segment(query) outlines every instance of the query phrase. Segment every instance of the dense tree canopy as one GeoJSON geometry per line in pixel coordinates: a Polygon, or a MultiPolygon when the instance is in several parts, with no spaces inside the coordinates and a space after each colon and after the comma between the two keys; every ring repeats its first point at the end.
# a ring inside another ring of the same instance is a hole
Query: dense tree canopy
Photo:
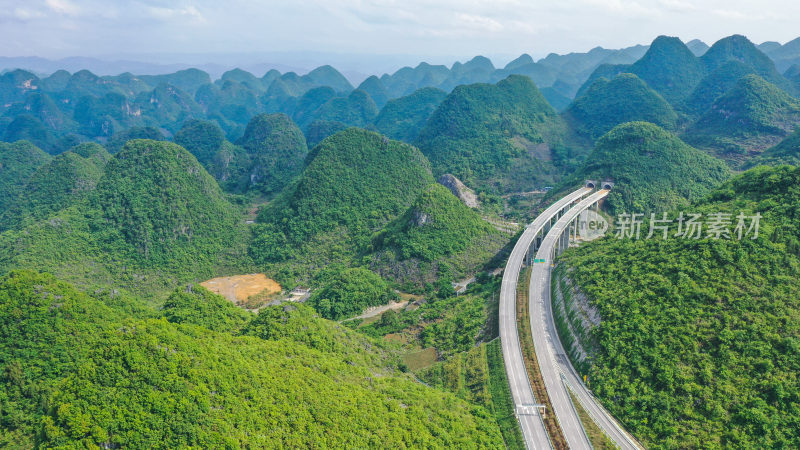
{"type": "Polygon", "coordinates": [[[269,115],[263,114],[255,117],[249,122],[244,134],[237,144],[242,146],[250,156],[250,166],[248,173],[252,188],[269,197],[276,195],[302,170],[304,161],[308,150],[305,138],[299,128],[285,114],[277,114],[269,115]]]}
{"type": "Polygon", "coordinates": [[[614,188],[607,198],[608,206],[612,212],[663,211],[685,205],[706,195],[711,189],[729,176],[729,170],[721,161],[687,145],[671,133],[653,124],[642,122],[631,122],[617,127],[598,140],[595,148],[588,158],[583,169],[571,179],[573,183],[584,179],[611,180],[615,182],[614,188]]]}
{"type": "Polygon", "coordinates": [[[638,121],[650,122],[667,129],[674,129],[678,118],[672,107],[657,93],[651,89],[640,79],[632,74],[621,74],[609,81],[604,79],[597,80],[585,94],[570,105],[564,115],[572,121],[578,132],[587,136],[593,140],[598,138],[617,125],[627,122],[638,121]]]}
{"type": "Polygon", "coordinates": [[[733,88],[715,100],[711,108],[688,129],[685,135],[688,142],[699,147],[712,148],[724,155],[732,157],[752,151],[760,151],[773,145],[789,134],[800,121],[800,103],[785,92],[757,75],[747,75],[739,80],[733,88]]]}
{"type": "MultiPolygon", "coordinates": [[[[321,446],[339,447],[366,446],[426,447],[503,446],[499,430],[486,411],[442,392],[424,386],[395,371],[391,361],[380,358],[353,358],[333,347],[317,349],[313,344],[322,336],[342,342],[370,341],[340,328],[311,316],[301,320],[306,324],[315,324],[312,329],[302,326],[259,337],[238,337],[191,325],[175,325],[163,320],[127,318],[70,286],[46,275],[18,271],[0,280],[0,359],[3,363],[0,394],[0,446],[214,447],[321,446]]],[[[271,314],[267,311],[257,319],[263,324],[271,314]]],[[[248,333],[258,336],[260,328],[254,325],[248,333]]]]}
{"type": "Polygon", "coordinates": [[[24,187],[9,206],[0,215],[0,228],[4,229],[17,227],[27,218],[42,219],[57,211],[82,201],[92,192],[103,174],[106,162],[111,158],[104,148],[96,144],[84,144],[59,155],[41,167],[24,183],[24,187]]]}
{"type": "Polygon", "coordinates": [[[92,202],[99,210],[107,226],[104,232],[110,234],[104,239],[120,239],[128,244],[138,258],[159,265],[176,264],[179,259],[186,263],[212,257],[234,243],[239,220],[235,210],[224,197],[218,185],[191,154],[176,144],[146,140],[133,140],[108,163],[105,174],[97,186],[97,193],[92,202]]]}
{"type": "Polygon", "coordinates": [[[325,286],[318,290],[309,298],[308,303],[314,307],[323,317],[336,320],[359,314],[367,307],[385,304],[396,298],[396,294],[390,289],[389,285],[376,274],[366,269],[360,268],[353,268],[344,270],[336,274],[325,286]]]}
{"type": "Polygon", "coordinates": [[[633,240],[610,237],[584,245],[563,255],[571,277],[597,308],[603,321],[592,332],[598,342],[588,374],[592,388],[609,409],[648,446],[670,448],[705,446],[732,447],[796,447],[800,441],[800,416],[796,406],[800,397],[798,346],[800,340],[798,292],[800,230],[797,225],[799,169],[785,166],[773,169],[761,168],[749,171],[725,184],[693,209],[704,215],[720,212],[732,214],[734,227],[738,213],[762,214],[758,239],[751,233],[743,239],[667,239],[633,240]]]}
{"type": "Polygon", "coordinates": [[[291,185],[260,213],[251,252],[256,259],[262,261],[279,260],[287,257],[287,247],[300,247],[314,236],[334,231],[339,227],[346,228],[350,245],[363,244],[371,233],[404,211],[422,190],[433,181],[428,163],[416,148],[387,139],[376,133],[354,128],[350,128],[326,139],[315,148],[313,157],[297,182],[291,185]]]}
{"type": "Polygon", "coordinates": [[[518,184],[520,179],[525,179],[527,186],[548,178],[548,168],[544,161],[551,159],[551,146],[559,145],[559,134],[564,124],[528,77],[513,75],[495,85],[479,84],[456,87],[439,106],[430,118],[418,137],[417,144],[425,155],[430,159],[436,175],[451,173],[469,185],[477,188],[505,191],[518,184]]]}

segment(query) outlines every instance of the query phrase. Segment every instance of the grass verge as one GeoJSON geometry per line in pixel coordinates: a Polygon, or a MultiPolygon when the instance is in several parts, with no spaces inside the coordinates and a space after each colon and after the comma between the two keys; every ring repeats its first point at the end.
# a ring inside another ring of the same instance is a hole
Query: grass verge
{"type": "Polygon", "coordinates": [[[520,342],[528,376],[531,383],[534,395],[537,401],[545,406],[546,413],[544,417],[544,423],[553,445],[556,450],[569,449],[566,440],[556,418],[538,365],[530,327],[528,294],[531,268],[527,267],[520,275],[520,281],[517,288],[517,325],[520,342]]]}

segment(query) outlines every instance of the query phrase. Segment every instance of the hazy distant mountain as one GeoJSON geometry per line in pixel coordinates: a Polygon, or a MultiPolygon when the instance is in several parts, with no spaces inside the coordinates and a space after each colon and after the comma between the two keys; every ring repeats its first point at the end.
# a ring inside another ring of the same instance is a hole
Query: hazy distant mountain
{"type": "Polygon", "coordinates": [[[796,64],[800,64],[800,38],[797,38],[779,47],[775,47],[774,45],[769,45],[766,49],[762,48],[761,50],[765,52],[775,63],[778,70],[782,72],[796,64]]]}
{"type": "MultiPolygon", "coordinates": [[[[733,36],[720,40],[710,48],[700,41],[690,41],[691,49],[676,38],[661,37],[648,46],[640,45],[618,50],[595,48],[586,53],[552,54],[537,61],[526,53],[498,69],[489,58],[480,56],[448,66],[425,63],[361,80],[356,91],[344,73],[327,64],[303,74],[304,70],[282,72],[267,64],[242,64],[205,71],[203,64],[169,73],[142,74],[186,66],[178,63],[136,65],[127,60],[118,63],[89,58],[71,58],[55,61],[38,58],[0,58],[0,66],[13,63],[31,66],[35,71],[13,70],[0,74],[0,135],[8,140],[28,139],[55,155],[84,140],[101,142],[132,127],[149,127],[168,137],[178,131],[188,119],[214,121],[232,142],[241,137],[249,120],[261,113],[285,113],[307,134],[315,122],[313,143],[347,126],[371,127],[388,101],[411,95],[423,88],[433,88],[449,93],[457,86],[484,83],[493,84],[514,74],[529,77],[549,103],[560,112],[581,95],[599,78],[612,79],[622,72],[632,72],[676,108],[699,116],[742,76],[754,72],[791,94],[800,83],[796,72],[787,71],[788,80],[777,70],[772,60],[743,36],[733,36]],[[53,72],[45,78],[35,75],[45,68],[53,72]],[[130,70],[117,75],[105,75],[113,69],[130,70]]],[[[427,117],[429,103],[403,120],[399,128],[385,121],[413,105],[394,104],[395,111],[382,116],[380,125],[398,139],[414,139],[422,125],[417,121],[427,117]]],[[[785,44],[765,43],[759,47],[785,62],[800,54],[800,40],[785,44]]],[[[231,56],[218,59],[226,64],[236,60],[231,56]]]]}
{"type": "Polygon", "coordinates": [[[687,48],[696,56],[702,56],[710,47],[704,42],[698,39],[693,40],[686,43],[687,48]]]}
{"type": "MultiPolygon", "coordinates": [[[[773,61],[744,36],[734,35],[719,40],[699,57],[677,38],[660,36],[654,40],[647,52],[642,58],[630,65],[599,65],[579,90],[578,96],[582,95],[599,78],[611,78],[620,73],[627,72],[634,73],[675,106],[682,105],[708,74],[715,74],[709,82],[721,81],[725,78],[731,78],[733,74],[716,72],[722,67],[732,62],[737,62],[750,70],[735,69],[742,74],[752,71],[788,92],[794,93],[794,86],[779,73],[773,61]]],[[[717,96],[724,92],[718,85],[704,87],[706,91],[717,90],[717,96]]],[[[709,105],[709,98],[700,102],[700,107],[709,105]]],[[[699,48],[699,44],[694,42],[695,51],[699,48]]],[[[724,70],[733,70],[734,66],[729,66],[724,70]]],[[[695,110],[699,100],[695,98],[695,110]]]]}
{"type": "MultiPolygon", "coordinates": [[[[154,63],[132,60],[109,60],[87,57],[72,57],[54,60],[38,57],[0,57],[0,71],[23,68],[39,74],[50,74],[60,70],[75,72],[82,70],[88,70],[99,75],[109,75],[114,76],[127,72],[144,75],[159,75],[172,73],[182,70],[194,68],[207,72],[213,77],[217,78],[226,71],[236,68],[237,64],[193,63],[154,63]]],[[[265,72],[270,69],[276,69],[282,72],[289,71],[306,71],[301,67],[277,63],[253,64],[244,64],[244,68],[256,72],[265,72]]]]}

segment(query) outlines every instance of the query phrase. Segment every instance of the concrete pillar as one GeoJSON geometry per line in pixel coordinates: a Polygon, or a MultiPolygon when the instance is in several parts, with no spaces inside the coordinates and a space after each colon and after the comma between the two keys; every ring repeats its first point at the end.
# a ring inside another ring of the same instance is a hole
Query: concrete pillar
{"type": "Polygon", "coordinates": [[[580,215],[575,218],[573,228],[573,242],[577,243],[579,231],[580,221],[580,215]]]}

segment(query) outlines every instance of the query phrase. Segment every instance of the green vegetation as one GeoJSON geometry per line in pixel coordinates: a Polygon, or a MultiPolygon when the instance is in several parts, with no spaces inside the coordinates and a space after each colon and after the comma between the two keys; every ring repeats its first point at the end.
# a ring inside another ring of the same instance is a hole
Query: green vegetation
{"type": "Polygon", "coordinates": [[[617,447],[614,443],[593,420],[589,414],[580,403],[578,399],[574,394],[571,389],[567,388],[571,399],[577,411],[582,424],[585,431],[593,448],[603,450],[607,449],[612,450],[616,449],[617,447]]]}
{"type": "Polygon", "coordinates": [[[507,238],[485,221],[474,211],[466,206],[446,188],[439,184],[433,184],[423,191],[405,213],[387,225],[372,239],[371,254],[367,259],[371,267],[386,277],[397,281],[407,288],[413,286],[417,289],[427,283],[435,282],[442,271],[453,278],[460,278],[474,273],[503,247],[507,238]]]}
{"type": "Polygon", "coordinates": [[[243,330],[242,334],[258,337],[265,340],[294,343],[300,343],[317,351],[337,356],[358,365],[392,371],[399,368],[399,349],[387,341],[374,339],[349,329],[335,322],[321,319],[316,311],[308,305],[300,304],[286,303],[284,304],[264,307],[259,313],[243,330]]]}
{"type": "Polygon", "coordinates": [[[515,406],[512,400],[506,376],[499,339],[486,344],[482,344],[462,353],[457,354],[448,360],[421,371],[419,375],[425,382],[433,386],[454,392],[464,399],[484,406],[492,412],[501,430],[507,449],[524,449],[525,445],[515,415],[515,406]]]}
{"type": "Polygon", "coordinates": [[[182,146],[195,156],[226,192],[237,193],[245,193],[251,183],[248,171],[251,164],[251,159],[246,150],[233,144],[226,139],[223,131],[216,123],[198,120],[188,120],[176,134],[174,138],[175,143],[182,146]]]}
{"type": "Polygon", "coordinates": [[[564,183],[572,185],[585,179],[612,180],[616,183],[607,199],[608,208],[614,213],[641,211],[662,211],[683,206],[706,195],[711,189],[729,176],[729,171],[721,161],[689,146],[672,134],[655,125],[643,122],[633,122],[618,126],[597,141],[596,147],[587,160],[583,169],[564,183]]]}
{"type": "Polygon", "coordinates": [[[603,322],[593,330],[600,346],[588,375],[594,393],[646,446],[658,448],[727,447],[791,448],[800,445],[800,416],[796,407],[800,390],[797,378],[800,304],[796,294],[800,288],[800,229],[797,224],[800,169],[787,166],[752,169],[724,184],[693,209],[705,216],[718,212],[733,214],[732,232],[740,211],[748,215],[758,212],[762,215],[758,239],[749,234],[742,239],[679,239],[621,240],[610,237],[589,243],[563,254],[563,263],[570,267],[570,276],[598,309],[603,322]]]}
{"type": "Polygon", "coordinates": [[[189,285],[184,288],[178,288],[166,299],[162,307],[162,315],[168,322],[178,324],[194,324],[218,332],[234,333],[238,331],[252,318],[252,314],[247,312],[221,296],[214,293],[201,286],[189,285]]]}
{"type": "Polygon", "coordinates": [[[175,135],[173,141],[177,144],[183,147],[195,156],[200,163],[207,167],[221,147],[224,143],[225,139],[224,133],[220,127],[214,123],[200,120],[193,119],[187,121],[183,126],[175,135]]]}
{"type": "Polygon", "coordinates": [[[340,122],[314,120],[307,128],[306,137],[309,148],[314,148],[326,138],[346,129],[350,127],[349,126],[340,122]]]}
{"type": "Polygon", "coordinates": [[[351,258],[355,251],[367,244],[371,234],[403,212],[426,186],[433,182],[428,163],[418,150],[408,145],[389,140],[375,133],[355,128],[350,128],[326,139],[315,149],[308,165],[299,178],[259,213],[250,252],[254,259],[261,264],[284,261],[292,257],[304,258],[318,248],[328,252],[338,252],[339,258],[351,258]]]}
{"type": "MultiPolygon", "coordinates": [[[[799,448],[798,381],[800,257],[800,173],[793,167],[757,168],[734,179],[723,162],[682,142],[669,131],[683,130],[689,142],[724,155],[731,165],[797,163],[800,104],[791,96],[800,71],[789,67],[794,44],[755,46],[740,35],[721,40],[700,57],[704,45],[661,36],[652,45],[533,59],[525,54],[499,70],[484,56],[448,67],[425,64],[366,79],[357,89],[329,65],[302,75],[271,70],[261,77],[236,68],[215,81],[198,69],[151,76],[56,72],[44,79],[20,69],[0,74],[0,135],[15,144],[0,143],[0,365],[0,448],[245,448],[278,447],[305,448],[523,448],[497,338],[499,278],[489,274],[504,259],[516,221],[524,224],[539,201],[590,178],[616,182],[604,205],[613,213],[696,208],[706,216],[717,211],[764,214],[758,240],[601,240],[564,253],[553,282],[575,309],[554,311],[571,356],[583,349],[577,365],[604,404],[649,447],[799,448]],[[312,289],[307,304],[252,297],[255,315],[199,285],[208,278],[259,271],[280,282],[284,293],[299,285],[312,289]],[[432,177],[450,172],[476,190],[480,209],[470,209],[432,177]],[[381,314],[355,320],[365,308],[403,301],[381,314]],[[782,77],[760,49],[781,56],[782,77]],[[587,326],[581,315],[593,307],[600,313],[587,326]],[[743,158],[769,147],[760,157],[743,158]]],[[[548,404],[531,346],[523,347],[537,398],[548,404]]],[[[518,319],[526,321],[526,285],[519,285],[518,319]]],[[[545,419],[557,447],[564,443],[554,416],[545,419]]],[[[595,447],[609,444],[596,428],[588,427],[595,447]]]]}
{"type": "Polygon", "coordinates": [[[678,37],[659,36],[651,44],[646,54],[639,60],[623,71],[633,73],[646,82],[648,86],[660,94],[673,105],[678,103],[688,96],[705,75],[706,69],[702,64],[678,37]]]}
{"type": "Polygon", "coordinates": [[[108,244],[110,252],[118,257],[125,255],[150,266],[183,268],[214,263],[219,255],[235,245],[240,220],[236,210],[225,199],[218,185],[189,152],[175,144],[144,140],[128,141],[123,150],[109,162],[104,176],[97,186],[97,194],[90,203],[101,213],[100,223],[108,224],[99,231],[102,235],[101,240],[108,244]]]}
{"type": "Polygon", "coordinates": [[[430,262],[442,257],[452,255],[464,250],[472,244],[498,232],[475,212],[466,206],[446,188],[439,184],[432,184],[418,197],[405,214],[386,226],[385,230],[376,238],[374,246],[379,249],[385,246],[395,248],[400,259],[417,258],[430,262]]]}
{"type": "Polygon", "coordinates": [[[379,111],[389,101],[389,94],[378,77],[373,75],[366,79],[359,85],[357,89],[366,92],[375,103],[379,111]]]}
{"type": "Polygon", "coordinates": [[[410,143],[415,141],[429,118],[448,94],[444,91],[431,87],[420,89],[409,95],[391,100],[383,107],[374,122],[375,127],[390,138],[410,143]]]}
{"type": "Polygon", "coordinates": [[[682,108],[692,115],[701,115],[710,109],[716,100],[734,87],[739,80],[745,76],[755,73],[755,69],[748,65],[737,60],[732,60],[718,67],[701,81],[695,88],[692,93],[685,101],[682,108]]]}
{"type": "Polygon", "coordinates": [[[243,147],[250,157],[249,179],[252,187],[267,197],[271,197],[277,194],[295,177],[301,172],[308,149],[305,138],[299,128],[284,114],[276,114],[270,115],[262,114],[255,117],[249,122],[244,134],[237,144],[243,147]]]}
{"type": "Polygon", "coordinates": [[[791,83],[778,73],[773,62],[744,36],[734,35],[718,41],[699,58],[676,37],[660,36],[654,40],[642,58],[630,65],[620,65],[602,64],[596,69],[578,92],[578,98],[597,80],[602,77],[609,78],[625,72],[633,73],[646,82],[648,86],[660,94],[675,107],[680,107],[692,115],[701,114],[710,107],[713,101],[732,87],[740,77],[750,74],[757,74],[788,92],[794,92],[791,83]]]}
{"type": "Polygon", "coordinates": [[[64,279],[86,286],[133,289],[143,297],[159,297],[174,289],[175,281],[200,281],[222,272],[237,271],[248,264],[245,251],[247,234],[238,212],[224,197],[217,184],[204,170],[193,156],[177,145],[165,142],[136,140],[131,142],[106,165],[104,174],[95,188],[87,194],[87,198],[51,215],[45,220],[32,222],[17,230],[8,230],[0,235],[0,270],[4,272],[17,268],[26,268],[49,271],[64,279]]]}
{"type": "Polygon", "coordinates": [[[754,72],[771,83],[776,85],[790,93],[793,93],[793,86],[777,70],[773,61],[744,36],[740,35],[733,35],[716,41],[703,55],[700,59],[706,66],[710,73],[730,61],[738,61],[752,68],[754,72]]]}
{"type": "MultiPolygon", "coordinates": [[[[261,447],[276,446],[374,447],[378,446],[409,447],[502,447],[502,436],[487,410],[410,380],[381,359],[364,360],[364,355],[381,355],[378,351],[346,346],[360,341],[363,346],[371,341],[314,317],[271,322],[272,309],[255,319],[248,334],[258,335],[263,323],[275,323],[282,332],[261,337],[235,336],[192,325],[175,325],[163,320],[126,318],[98,301],[51,277],[28,272],[15,272],[0,280],[0,359],[3,363],[0,397],[0,445],[15,447],[261,447]],[[307,344],[331,339],[362,358],[356,360],[332,347],[317,348],[307,344]],[[289,328],[280,324],[294,322],[322,326],[289,328]]],[[[301,305],[297,311],[310,311],[301,305]]]]}
{"type": "Polygon", "coordinates": [[[398,296],[380,276],[369,270],[362,268],[352,268],[343,270],[334,275],[322,288],[315,291],[308,300],[308,304],[312,306],[325,318],[337,320],[360,314],[368,307],[386,304],[398,296]]]}
{"type": "Polygon", "coordinates": [[[3,140],[7,142],[28,141],[50,154],[57,154],[60,150],[60,146],[54,133],[50,130],[37,118],[28,114],[23,114],[15,117],[7,126],[4,133],[3,140]]]}
{"type": "Polygon", "coordinates": [[[110,153],[115,154],[121,150],[129,140],[143,139],[161,141],[165,140],[164,135],[157,129],[153,127],[133,127],[114,134],[109,140],[106,147],[110,153]]]}
{"type": "Polygon", "coordinates": [[[717,99],[711,108],[686,131],[685,138],[690,143],[701,148],[712,148],[728,158],[741,159],[741,155],[750,152],[758,152],[775,144],[791,132],[800,120],[800,103],[774,85],[755,75],[748,75],[738,81],[736,86],[717,99]]]}
{"type": "Polygon", "coordinates": [[[26,219],[40,220],[64,208],[78,203],[87,198],[102,176],[105,164],[111,157],[104,148],[96,144],[84,144],[57,156],[37,170],[24,185],[23,189],[0,215],[0,229],[17,228],[26,219]]]}
{"type": "Polygon", "coordinates": [[[307,74],[302,76],[317,86],[329,86],[338,92],[347,92],[353,90],[353,87],[341,73],[329,65],[324,65],[314,69],[307,74]]]}
{"type": "Polygon", "coordinates": [[[0,142],[0,211],[5,211],[11,206],[16,198],[25,191],[25,186],[34,173],[51,159],[49,155],[29,142],[21,141],[12,144],[0,142]]]}
{"type": "Polygon", "coordinates": [[[641,121],[650,122],[667,129],[674,129],[677,121],[677,115],[670,105],[657,93],[648,87],[643,81],[633,74],[621,74],[610,81],[601,78],[592,85],[583,96],[574,101],[565,112],[565,115],[579,133],[595,140],[619,124],[634,121],[641,121]]]}
{"type": "Polygon", "coordinates": [[[435,175],[451,173],[468,185],[480,190],[503,192],[511,190],[522,190],[520,184],[522,179],[526,188],[552,179],[553,168],[545,162],[552,158],[552,147],[560,144],[560,136],[563,132],[563,123],[528,77],[512,75],[496,84],[474,84],[455,88],[435,111],[420,134],[417,143],[422,152],[431,160],[435,175]]]}
{"type": "Polygon", "coordinates": [[[747,165],[751,167],[761,164],[766,165],[779,165],[783,164],[800,165],[800,128],[797,128],[792,134],[775,146],[765,151],[760,155],[749,162],[747,165]]]}
{"type": "Polygon", "coordinates": [[[296,103],[292,106],[292,118],[302,129],[307,130],[309,125],[316,119],[318,109],[332,99],[337,97],[336,91],[332,88],[328,86],[322,86],[310,89],[297,99],[296,103]]]}
{"type": "Polygon", "coordinates": [[[507,449],[524,449],[525,445],[515,415],[515,407],[511,393],[502,354],[501,343],[498,339],[486,344],[487,361],[489,368],[489,390],[495,418],[502,433],[507,449]]]}
{"type": "MultiPolygon", "coordinates": [[[[484,283],[472,285],[466,294],[456,296],[451,292],[446,294],[441,287],[436,295],[430,295],[419,308],[406,309],[394,316],[392,320],[373,322],[358,329],[365,334],[375,337],[385,336],[394,333],[402,335],[406,341],[418,343],[421,348],[434,347],[439,356],[445,359],[457,353],[468,351],[478,343],[489,341],[497,335],[496,327],[486,325],[491,314],[496,314],[496,293],[499,288],[500,279],[496,278],[484,283]]],[[[444,280],[449,286],[450,280],[444,280]]]]}
{"type": "Polygon", "coordinates": [[[800,64],[795,64],[786,71],[784,75],[788,80],[794,84],[795,90],[796,92],[800,92],[800,64]]]}
{"type": "Polygon", "coordinates": [[[354,90],[346,97],[340,97],[332,98],[320,107],[315,113],[316,119],[325,121],[340,122],[352,126],[362,127],[371,123],[377,116],[379,112],[375,103],[366,92],[359,90],[354,90]]]}

